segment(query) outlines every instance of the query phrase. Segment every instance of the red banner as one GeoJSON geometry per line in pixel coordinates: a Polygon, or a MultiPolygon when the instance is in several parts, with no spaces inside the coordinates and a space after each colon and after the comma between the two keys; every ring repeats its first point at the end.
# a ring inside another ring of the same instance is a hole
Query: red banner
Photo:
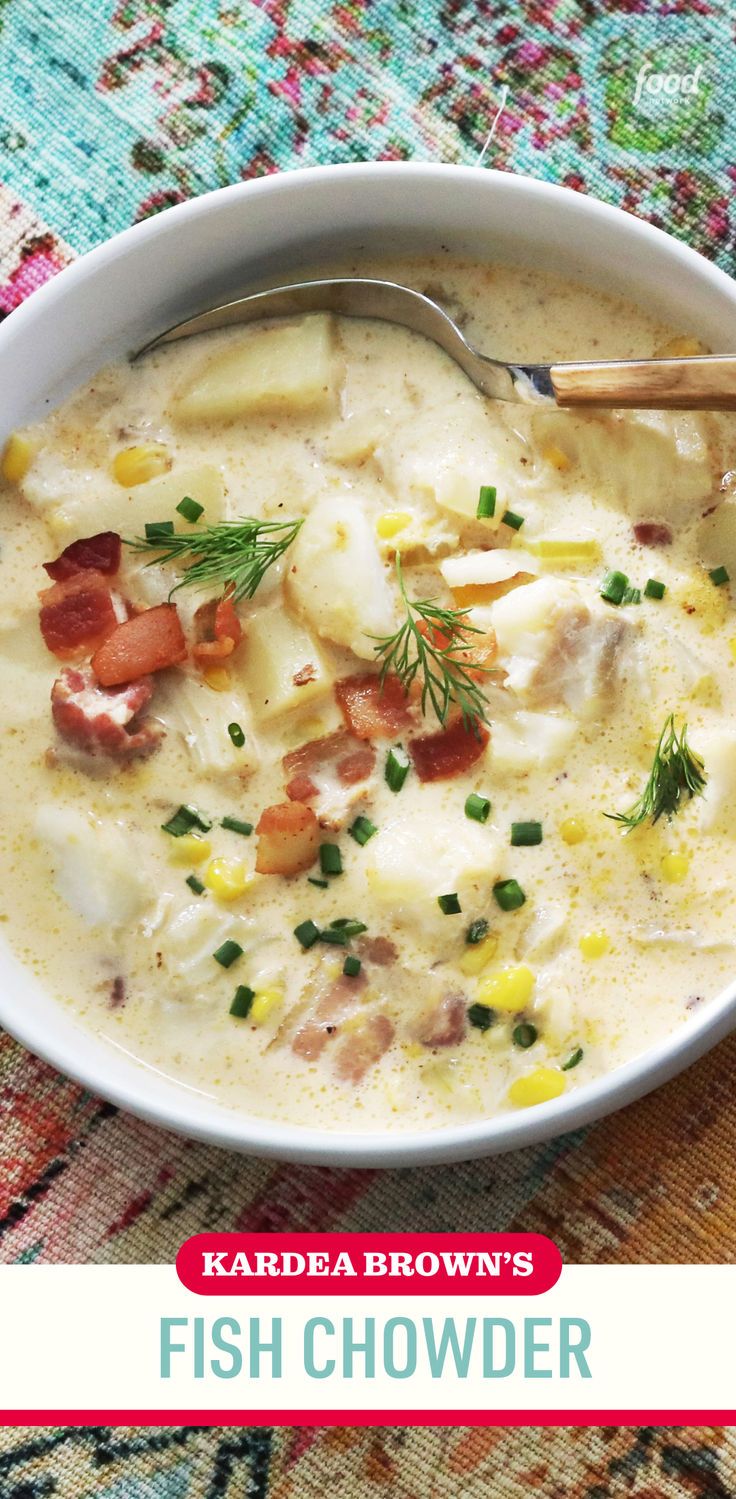
{"type": "Polygon", "coordinates": [[[182,1245],[175,1264],[180,1280],[188,1289],[203,1295],[304,1294],[321,1291],[330,1295],[540,1295],[556,1284],[563,1264],[558,1248],[545,1236],[534,1233],[376,1233],[317,1234],[313,1233],[206,1233],[193,1236],[182,1245]]]}

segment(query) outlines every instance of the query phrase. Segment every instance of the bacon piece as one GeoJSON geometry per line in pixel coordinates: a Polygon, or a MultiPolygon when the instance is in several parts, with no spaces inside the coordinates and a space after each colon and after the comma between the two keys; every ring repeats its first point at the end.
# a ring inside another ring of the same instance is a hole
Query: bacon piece
{"type": "Polygon", "coordinates": [[[121,556],[121,538],[117,533],[106,531],[73,542],[52,562],[43,564],[45,571],[55,581],[63,581],[85,571],[93,571],[106,576],[114,575],[119,571],[121,556]]]}
{"type": "Polygon", "coordinates": [[[641,522],[633,525],[633,532],[636,540],[640,545],[649,547],[666,546],[672,543],[673,535],[671,528],[666,523],[652,522],[641,522]]]}
{"type": "Polygon", "coordinates": [[[110,690],[99,685],[90,666],[86,664],[79,667],[66,667],[53,685],[51,696],[53,721],[61,737],[74,746],[91,754],[106,754],[116,758],[127,758],[149,754],[157,747],[163,735],[162,728],[147,722],[135,723],[138,716],[151,700],[154,686],[150,678],[143,678],[122,688],[110,690]]]}
{"type": "Polygon", "coordinates": [[[459,716],[442,731],[410,740],[408,748],[417,773],[422,782],[451,778],[464,772],[482,756],[489,739],[489,733],[483,724],[476,720],[474,724],[466,726],[459,716]]]}
{"type": "Polygon", "coordinates": [[[331,778],[335,778],[343,787],[352,786],[367,779],[374,767],[376,755],[373,746],[359,740],[345,730],[339,730],[334,733],[309,742],[286,754],[281,762],[287,779],[286,794],[293,801],[308,802],[319,795],[331,778]]]}
{"type": "Polygon", "coordinates": [[[335,1053],[335,1071],[339,1080],[357,1085],[362,1081],[367,1071],[376,1064],[389,1048],[394,1034],[393,1024],[384,1014],[367,1016],[361,1027],[340,1038],[335,1053]]]}
{"type": "Polygon", "coordinates": [[[187,649],[175,604],[162,604],[149,609],[118,625],[96,652],[92,661],[93,669],[102,686],[114,686],[133,681],[150,673],[181,663],[187,657],[187,649]]]}
{"type": "Polygon", "coordinates": [[[414,1038],[422,1044],[430,1048],[459,1045],[463,1039],[466,1031],[466,1000],[463,994],[456,992],[445,994],[433,1007],[421,1015],[413,1031],[414,1038]]]}
{"type": "Polygon", "coordinates": [[[47,648],[62,659],[73,659],[96,649],[117,629],[118,622],[108,582],[101,573],[93,571],[84,571],[55,584],[41,593],[40,627],[47,648]]]}
{"type": "Polygon", "coordinates": [[[308,1061],[316,1060],[321,1054],[330,1037],[335,1033],[339,1023],[353,1013],[360,995],[367,985],[366,975],[362,972],[353,978],[341,975],[321,996],[312,1012],[293,1037],[292,1048],[295,1054],[308,1061]]]}
{"type": "Polygon", "coordinates": [[[356,944],[360,957],[381,967],[390,966],[398,960],[398,949],[390,939],[381,935],[373,936],[367,934],[360,936],[356,944]]]}
{"type": "Polygon", "coordinates": [[[292,875],[309,868],[317,856],[320,838],[319,825],[314,811],[295,800],[265,808],[256,827],[258,844],[255,868],[258,873],[292,875]]]}
{"type": "Polygon", "coordinates": [[[375,674],[362,674],[342,679],[336,684],[335,694],[347,726],[358,739],[369,740],[378,737],[394,737],[410,725],[409,700],[403,686],[397,677],[388,674],[382,681],[380,676],[375,674]]]}
{"type": "Polygon", "coordinates": [[[232,601],[231,593],[226,593],[222,599],[203,605],[198,611],[194,619],[203,632],[203,637],[193,646],[192,653],[196,660],[207,664],[213,660],[223,659],[231,655],[242,638],[242,627],[232,601]]]}

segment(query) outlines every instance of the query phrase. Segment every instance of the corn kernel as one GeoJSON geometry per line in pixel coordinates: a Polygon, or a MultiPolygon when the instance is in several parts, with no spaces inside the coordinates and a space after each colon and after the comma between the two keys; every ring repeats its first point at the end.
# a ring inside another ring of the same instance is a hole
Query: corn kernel
{"type": "Polygon", "coordinates": [[[526,549],[544,560],[553,561],[560,565],[572,565],[601,560],[601,545],[595,538],[587,538],[576,540],[561,538],[542,538],[535,542],[528,542],[526,549]]]}
{"type": "Polygon", "coordinates": [[[711,352],[707,345],[694,336],[680,335],[672,338],[658,348],[655,353],[654,358],[671,358],[703,356],[711,352]]]}
{"type": "Polygon", "coordinates": [[[8,439],[3,450],[0,470],[5,481],[11,484],[19,484],[27,473],[33,458],[33,450],[29,440],[17,433],[12,433],[8,439]]]}
{"type": "Polygon", "coordinates": [[[561,1071],[545,1066],[540,1066],[514,1081],[509,1090],[509,1101],[517,1107],[529,1107],[549,1101],[561,1095],[565,1090],[565,1079],[561,1071]]]}
{"type": "Polygon", "coordinates": [[[461,971],[468,976],[477,976],[485,969],[495,956],[498,945],[498,939],[494,934],[490,934],[482,941],[475,945],[469,945],[464,952],[459,964],[461,971]]]}
{"type": "Polygon", "coordinates": [[[211,842],[195,834],[187,834],[171,840],[171,848],[169,854],[169,861],[174,864],[181,865],[197,865],[210,856],[211,852],[211,842]]]}
{"type": "Polygon", "coordinates": [[[387,512],[378,517],[376,524],[376,530],[379,537],[385,539],[390,539],[409,524],[412,518],[411,514],[406,512],[387,512]]]}
{"type": "Polygon", "coordinates": [[[523,1010],[527,1005],[533,993],[535,982],[535,976],[530,968],[524,964],[514,967],[508,967],[480,982],[475,1002],[493,1009],[511,1013],[523,1010]]]}
{"type": "Polygon", "coordinates": [[[543,455],[547,462],[557,470],[564,473],[570,466],[571,461],[568,455],[557,445],[552,442],[544,451],[543,455]]]}
{"type": "Polygon", "coordinates": [[[662,857],[660,868],[663,879],[670,883],[678,883],[684,880],[689,870],[690,860],[688,854],[670,852],[662,857]]]}
{"type": "Polygon", "coordinates": [[[168,471],[171,467],[172,461],[165,447],[160,444],[144,444],[130,447],[117,453],[113,461],[113,474],[116,481],[125,488],[132,488],[168,471]]]}
{"type": "Polygon", "coordinates": [[[590,960],[594,960],[603,956],[608,950],[610,946],[610,938],[605,931],[599,930],[584,934],[579,940],[579,948],[584,957],[590,960]]]}
{"type": "Polygon", "coordinates": [[[251,1008],[249,1018],[253,1024],[263,1024],[283,1001],[283,991],[275,987],[256,992],[251,1008]]]}
{"type": "Polygon", "coordinates": [[[562,822],[559,829],[561,837],[566,844],[571,845],[575,845],[585,840],[589,834],[585,823],[583,819],[575,817],[570,817],[562,822]]]}
{"type": "Polygon", "coordinates": [[[736,659],[736,636],[729,639],[729,648],[732,656],[735,661],[736,659]]]}
{"type": "Polygon", "coordinates": [[[220,666],[210,666],[204,670],[203,677],[205,682],[212,690],[220,692],[229,690],[231,686],[231,675],[227,668],[220,666]]]}
{"type": "Polygon", "coordinates": [[[208,889],[220,900],[226,902],[232,901],[243,895],[253,882],[253,877],[248,875],[245,864],[240,861],[216,858],[210,862],[205,873],[204,881],[208,889]]]}

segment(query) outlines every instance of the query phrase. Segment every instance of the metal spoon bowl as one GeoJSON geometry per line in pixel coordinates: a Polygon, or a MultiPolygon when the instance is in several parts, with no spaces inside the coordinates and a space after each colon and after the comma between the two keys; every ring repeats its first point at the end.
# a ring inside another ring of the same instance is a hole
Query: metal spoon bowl
{"type": "Polygon", "coordinates": [[[471,346],[450,316],[433,300],[420,292],[388,281],[362,278],[334,278],[296,283],[260,292],[215,307],[178,323],[153,339],[133,356],[135,360],[168,343],[234,325],[328,311],[346,317],[374,319],[400,325],[428,338],[446,351],[484,396],[509,402],[539,402],[559,407],[585,406],[603,408],[736,410],[736,356],[709,356],[667,359],[567,362],[551,364],[513,364],[490,358],[471,346]]]}

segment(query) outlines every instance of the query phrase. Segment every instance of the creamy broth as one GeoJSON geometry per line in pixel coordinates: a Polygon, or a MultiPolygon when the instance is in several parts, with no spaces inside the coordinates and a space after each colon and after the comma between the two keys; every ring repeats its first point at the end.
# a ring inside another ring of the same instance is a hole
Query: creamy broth
{"type": "MultiPolygon", "coordinates": [[[[729,586],[708,575],[723,566],[736,578],[736,497],[722,477],[736,452],[732,422],[704,414],[567,414],[485,402],[440,350],[405,331],[374,323],[319,318],[280,328],[237,329],[167,347],[137,364],[108,368],[46,420],[10,440],[4,464],[0,631],[2,917],[8,941],[58,998],[114,1046],[233,1109],[341,1132],[440,1126],[558,1097],[662,1040],[734,976],[736,633],[729,586]],[[42,565],[79,539],[110,531],[124,537],[120,572],[98,582],[117,618],[102,649],[108,663],[117,626],[167,602],[183,566],[125,545],[151,523],[174,523],[177,536],[242,517],[304,524],[253,594],[235,606],[243,637],[227,655],[227,622],[212,613],[224,587],[173,593],[188,659],[152,674],[137,709],[129,680],[102,691],[111,716],[103,727],[89,648],[58,660],[39,631],[39,591],[53,586],[42,565]],[[397,632],[406,616],[396,577],[399,550],[408,599],[435,599],[478,632],[456,637],[488,724],[459,734],[460,756],[444,769],[455,709],[443,727],[414,695],[369,693],[381,660],[375,640],[397,632]],[[604,814],[628,813],[645,787],[660,734],[670,715],[704,765],[705,791],[628,832],[604,814]],[[610,603],[600,583],[614,569],[643,594],[610,603]],[[303,810],[300,828],[277,815],[275,842],[265,808],[303,810]],[[294,851],[303,848],[297,873],[262,872],[294,851]],[[494,515],[476,517],[481,486],[496,488],[494,515]],[[400,790],[386,782],[387,758],[395,765],[410,764],[400,790]],[[200,822],[181,832],[180,806],[196,809],[200,822]],[[185,496],[203,509],[196,520],[176,511],[185,496]],[[665,585],[663,598],[645,594],[648,579],[665,585]]],[[[438,296],[482,349],[515,359],[648,356],[674,337],[641,310],[542,275],[442,261],[341,268],[398,279],[438,296]]]]}

